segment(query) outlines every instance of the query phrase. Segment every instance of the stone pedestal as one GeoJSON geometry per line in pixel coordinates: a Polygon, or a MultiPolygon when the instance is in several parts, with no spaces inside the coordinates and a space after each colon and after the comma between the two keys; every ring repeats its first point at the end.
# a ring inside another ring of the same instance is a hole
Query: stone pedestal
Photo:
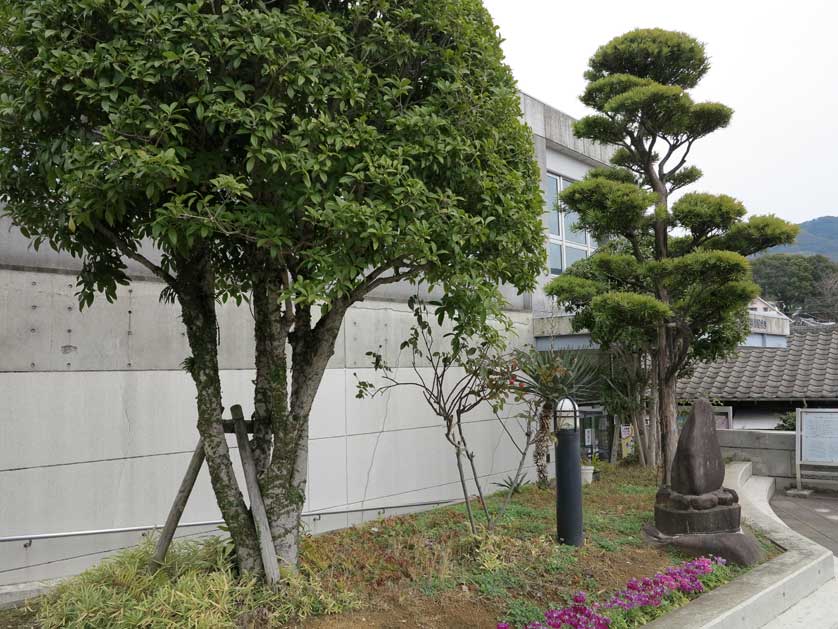
{"type": "Polygon", "coordinates": [[[671,545],[696,554],[716,554],[736,563],[751,565],[760,559],[762,552],[755,539],[740,528],[741,510],[736,492],[723,487],[724,465],[715,429],[715,421],[709,400],[697,400],[694,405],[691,414],[680,435],[673,463],[671,487],[662,487],[656,496],[655,525],[646,528],[647,537],[654,543],[671,545]]]}
{"type": "Polygon", "coordinates": [[[666,535],[673,535],[712,532],[738,532],[740,528],[740,506],[736,504],[703,511],[685,511],[673,508],[667,505],[655,505],[655,524],[659,531],[666,535]]]}

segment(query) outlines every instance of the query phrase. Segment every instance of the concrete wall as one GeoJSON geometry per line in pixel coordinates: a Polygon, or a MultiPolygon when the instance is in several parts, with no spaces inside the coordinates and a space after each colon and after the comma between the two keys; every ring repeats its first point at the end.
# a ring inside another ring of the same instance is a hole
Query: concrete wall
{"type": "Polygon", "coordinates": [[[769,476],[777,479],[777,488],[782,490],[795,484],[795,432],[764,430],[716,430],[725,459],[737,461],[751,461],[753,465],[753,475],[758,476],[769,476]]]}
{"type": "MultiPolygon", "coordinates": [[[[60,273],[0,269],[0,534],[6,536],[162,524],[196,441],[194,386],[180,365],[189,352],[176,306],[159,303],[160,284],[142,280],[122,289],[114,305],[102,300],[80,314],[76,305],[74,276],[60,273]]],[[[305,508],[307,529],[315,533],[378,517],[382,507],[456,498],[460,495],[455,464],[437,419],[412,389],[402,389],[372,401],[355,398],[356,379],[376,380],[364,352],[377,349],[394,365],[405,364],[398,348],[413,319],[404,303],[374,300],[351,308],[319,392],[312,415],[308,488],[305,508]],[[332,513],[357,509],[367,509],[362,513],[332,513]]],[[[141,535],[134,533],[0,544],[0,585],[72,574],[101,559],[106,550],[134,544],[141,535]]],[[[219,307],[224,406],[241,403],[247,416],[252,410],[253,323],[249,307],[219,307]]],[[[467,429],[486,488],[512,473],[517,464],[516,451],[488,408],[480,408],[471,417],[467,429]]],[[[204,471],[184,515],[184,524],[220,518],[204,471]]],[[[530,313],[511,311],[520,343],[532,342],[530,313]]],[[[201,534],[214,527],[181,528],[180,535],[201,534]]],[[[521,410],[509,406],[507,417],[521,410]]],[[[520,434],[513,419],[509,427],[520,434]]]]}

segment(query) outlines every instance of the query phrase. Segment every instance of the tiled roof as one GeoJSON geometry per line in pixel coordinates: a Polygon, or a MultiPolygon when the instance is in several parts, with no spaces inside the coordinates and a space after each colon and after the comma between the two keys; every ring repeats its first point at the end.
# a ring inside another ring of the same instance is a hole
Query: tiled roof
{"type": "Polygon", "coordinates": [[[730,359],[697,365],[692,376],[679,382],[678,397],[682,399],[694,399],[701,396],[709,396],[712,400],[733,401],[803,400],[838,400],[838,326],[823,328],[801,328],[794,325],[786,348],[767,348],[743,347],[730,359]]]}

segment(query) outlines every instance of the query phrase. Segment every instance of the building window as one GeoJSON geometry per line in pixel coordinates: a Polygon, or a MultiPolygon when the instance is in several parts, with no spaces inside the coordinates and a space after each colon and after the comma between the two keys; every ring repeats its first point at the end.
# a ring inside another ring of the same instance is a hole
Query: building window
{"type": "Polygon", "coordinates": [[[579,218],[577,212],[564,212],[564,232],[566,241],[582,244],[587,244],[587,233],[583,230],[576,230],[572,227],[578,222],[579,218]]]}
{"type": "Polygon", "coordinates": [[[557,275],[561,273],[563,269],[562,250],[562,245],[551,241],[548,245],[548,262],[549,272],[554,275],[557,275]]]}
{"type": "Polygon", "coordinates": [[[560,236],[559,226],[560,224],[559,217],[560,213],[557,206],[558,200],[558,195],[560,183],[560,178],[552,175],[548,175],[547,180],[547,186],[545,198],[547,207],[546,210],[547,216],[548,234],[555,236],[560,236]]]}
{"type": "Polygon", "coordinates": [[[578,215],[574,212],[565,211],[559,199],[559,193],[575,182],[560,175],[548,174],[546,178],[545,208],[548,233],[548,262],[549,274],[558,275],[576,261],[589,257],[596,243],[585,230],[572,229],[578,220],[578,215]]]}
{"type": "Polygon", "coordinates": [[[567,245],[569,246],[565,246],[565,256],[566,267],[568,267],[579,260],[584,259],[588,257],[588,250],[571,246],[567,245]]]}

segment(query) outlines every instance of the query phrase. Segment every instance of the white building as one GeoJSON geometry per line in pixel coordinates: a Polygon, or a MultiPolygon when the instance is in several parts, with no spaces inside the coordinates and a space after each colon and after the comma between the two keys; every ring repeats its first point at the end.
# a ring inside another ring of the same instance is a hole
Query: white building
{"type": "MultiPolygon", "coordinates": [[[[136,265],[128,263],[134,282],[121,290],[114,305],[102,299],[80,314],[75,293],[77,261],[46,249],[36,253],[5,218],[0,220],[0,435],[0,538],[22,537],[0,543],[0,585],[73,574],[99,560],[111,550],[137,543],[142,532],[123,529],[162,524],[196,442],[194,386],[180,365],[189,352],[177,307],[159,303],[161,284],[136,265]],[[36,534],[54,534],[58,537],[37,539],[36,534]]],[[[373,401],[355,399],[355,378],[374,379],[365,352],[379,348],[394,366],[399,362],[399,346],[413,321],[405,302],[411,287],[396,285],[384,287],[349,312],[313,409],[305,524],[315,533],[457,497],[460,493],[454,461],[437,419],[420,398],[405,388],[373,401]]],[[[535,148],[546,196],[552,201],[559,187],[608,160],[606,148],[573,138],[569,116],[522,94],[524,117],[535,133],[535,148]]],[[[252,410],[253,324],[249,307],[219,306],[221,330],[220,360],[225,406],[240,403],[248,415],[252,410]]],[[[485,487],[512,474],[518,457],[497,420],[486,410],[473,416],[468,427],[485,487]]],[[[590,253],[596,243],[571,229],[574,219],[551,210],[544,217],[552,269],[559,270],[590,253]]],[[[186,510],[178,535],[196,535],[216,530],[214,525],[197,526],[220,517],[204,470],[186,510]]],[[[550,310],[542,291],[523,296],[504,290],[520,343],[533,343],[533,314],[550,310]]]]}

